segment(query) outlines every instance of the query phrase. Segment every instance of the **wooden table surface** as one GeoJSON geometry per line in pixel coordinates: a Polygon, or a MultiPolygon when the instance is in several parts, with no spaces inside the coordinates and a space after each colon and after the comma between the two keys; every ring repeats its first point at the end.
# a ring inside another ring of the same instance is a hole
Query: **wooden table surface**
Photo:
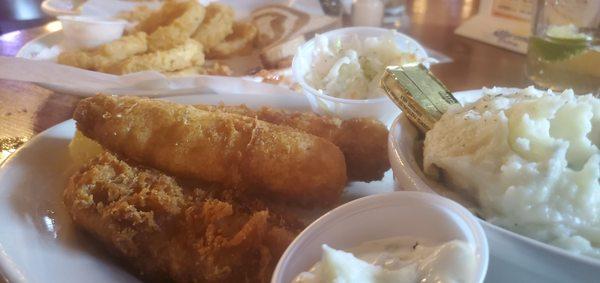
{"type": "MultiPolygon", "coordinates": [[[[400,28],[427,47],[439,51],[452,58],[452,62],[433,66],[432,71],[453,91],[473,89],[489,86],[505,86],[526,87],[529,83],[524,73],[525,65],[525,56],[453,34],[455,28],[468,18],[476,13],[478,8],[478,0],[450,0],[446,1],[432,0],[408,0],[406,8],[411,23],[400,28]]],[[[0,163],[18,146],[36,134],[58,123],[70,118],[75,105],[81,99],[76,96],[54,92],[30,83],[0,80],[0,151],[0,163]]],[[[0,56],[14,56],[23,45],[34,38],[57,28],[56,22],[41,27],[9,33],[0,37],[0,56]]]]}

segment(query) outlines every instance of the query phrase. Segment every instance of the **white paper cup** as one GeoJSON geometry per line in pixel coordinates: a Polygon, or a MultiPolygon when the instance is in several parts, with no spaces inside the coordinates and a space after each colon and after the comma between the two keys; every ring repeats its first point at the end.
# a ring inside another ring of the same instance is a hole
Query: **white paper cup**
{"type": "MultiPolygon", "coordinates": [[[[357,117],[371,117],[376,118],[389,125],[400,112],[400,111],[386,95],[378,98],[358,100],[333,97],[319,91],[308,84],[305,79],[306,74],[310,71],[312,63],[313,53],[315,46],[315,39],[313,38],[300,47],[294,57],[292,65],[293,76],[302,88],[303,93],[309,101],[314,112],[321,114],[332,115],[345,119],[357,117]]],[[[389,33],[389,29],[370,27],[350,27],[330,31],[322,34],[332,40],[356,35],[360,39],[383,36],[389,33]]],[[[401,33],[396,32],[394,37],[399,50],[415,54],[417,58],[423,59],[428,57],[424,48],[415,40],[401,33]]],[[[428,63],[423,63],[428,66],[428,63]]]]}
{"type": "Polygon", "coordinates": [[[94,17],[86,16],[63,15],[58,17],[62,25],[66,47],[70,49],[89,49],[116,40],[122,36],[127,23],[125,20],[117,20],[94,17]]]}
{"type": "Polygon", "coordinates": [[[437,242],[445,242],[457,239],[464,241],[475,246],[476,264],[476,282],[483,282],[487,271],[488,261],[488,244],[483,230],[475,217],[469,211],[453,201],[433,194],[417,192],[394,192],[366,197],[350,202],[331,211],[314,222],[299,235],[291,244],[280,259],[272,277],[272,283],[290,283],[300,273],[308,270],[321,259],[322,252],[321,245],[326,244],[336,249],[347,249],[368,241],[394,237],[412,237],[421,238],[437,242]]]}

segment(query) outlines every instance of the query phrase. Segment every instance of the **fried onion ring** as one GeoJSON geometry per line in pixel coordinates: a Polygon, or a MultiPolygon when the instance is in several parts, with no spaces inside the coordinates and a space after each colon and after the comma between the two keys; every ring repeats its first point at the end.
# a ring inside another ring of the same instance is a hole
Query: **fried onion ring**
{"type": "Polygon", "coordinates": [[[58,63],[62,64],[90,70],[99,70],[111,65],[115,64],[129,57],[146,52],[147,50],[147,35],[143,32],[138,32],[134,34],[122,37],[112,42],[104,44],[90,51],[70,51],[62,52],[58,57],[58,63]]]}
{"type": "Polygon", "coordinates": [[[204,62],[204,57],[203,48],[201,44],[191,39],[189,39],[183,44],[167,50],[156,51],[131,57],[119,63],[102,70],[105,72],[115,74],[124,74],[149,70],[153,70],[161,72],[170,72],[187,68],[196,65],[202,65],[204,62]]]}
{"type": "Polygon", "coordinates": [[[206,7],[206,14],[202,23],[191,37],[204,45],[205,51],[209,51],[214,46],[215,46],[221,42],[229,35],[233,32],[234,12],[232,8],[222,4],[212,3],[206,7]]]}
{"type": "Polygon", "coordinates": [[[222,64],[218,62],[212,62],[212,64],[198,65],[189,67],[184,69],[178,70],[172,72],[168,72],[162,73],[168,77],[179,77],[201,75],[229,76],[233,75],[233,71],[226,65],[222,64]]]}
{"type": "Polygon", "coordinates": [[[134,30],[139,31],[143,31],[150,34],[156,30],[161,26],[167,25],[175,18],[179,17],[181,12],[179,8],[178,2],[174,1],[167,1],[157,10],[153,11],[150,15],[140,22],[135,26],[134,30]]]}
{"type": "Polygon", "coordinates": [[[194,33],[204,18],[206,9],[195,0],[190,0],[185,2],[180,2],[170,1],[165,3],[162,9],[165,13],[173,16],[173,18],[150,33],[148,39],[148,49],[151,51],[164,50],[169,49],[182,44],[194,33]]]}
{"type": "Polygon", "coordinates": [[[254,46],[254,40],[259,30],[253,25],[249,23],[235,23],[233,26],[233,33],[228,36],[224,41],[211,48],[207,54],[207,58],[212,59],[223,59],[234,56],[245,55],[251,53],[254,46]]]}
{"type": "Polygon", "coordinates": [[[136,22],[138,23],[144,21],[149,17],[156,11],[152,9],[145,5],[141,5],[139,6],[138,6],[132,10],[128,11],[123,11],[119,13],[118,13],[116,17],[120,19],[123,19],[129,22],[136,22]]]}
{"type": "Polygon", "coordinates": [[[233,33],[227,37],[224,41],[211,48],[207,54],[207,58],[212,59],[221,59],[233,56],[234,55],[246,55],[252,52],[254,42],[258,32],[257,28],[253,25],[249,23],[236,22],[233,27],[233,33]]]}

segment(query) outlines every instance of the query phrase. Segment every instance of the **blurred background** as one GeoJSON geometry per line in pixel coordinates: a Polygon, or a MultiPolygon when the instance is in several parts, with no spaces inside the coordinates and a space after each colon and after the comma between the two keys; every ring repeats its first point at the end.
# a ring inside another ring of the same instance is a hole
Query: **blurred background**
{"type": "Polygon", "coordinates": [[[42,0],[0,0],[0,34],[7,33],[13,31],[42,25],[52,20],[53,19],[43,13],[40,7],[42,0]]]}

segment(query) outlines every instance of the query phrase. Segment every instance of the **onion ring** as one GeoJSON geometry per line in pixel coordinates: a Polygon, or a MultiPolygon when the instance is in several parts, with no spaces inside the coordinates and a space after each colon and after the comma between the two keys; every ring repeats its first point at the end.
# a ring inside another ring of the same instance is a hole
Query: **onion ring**
{"type": "Polygon", "coordinates": [[[236,22],[233,27],[233,33],[227,37],[224,41],[211,48],[207,54],[207,58],[212,59],[221,59],[233,56],[234,55],[246,55],[252,52],[255,39],[258,33],[258,31],[256,27],[250,23],[236,22]]]}
{"type": "Polygon", "coordinates": [[[170,49],[151,52],[144,54],[131,57],[119,63],[104,69],[104,72],[115,74],[124,74],[149,70],[153,70],[161,72],[169,72],[187,68],[191,66],[204,64],[204,56],[203,49],[201,44],[189,38],[185,43],[170,49]]]}
{"type": "Polygon", "coordinates": [[[112,42],[104,44],[90,51],[72,51],[62,52],[58,57],[58,63],[62,64],[90,70],[99,70],[111,65],[115,64],[129,57],[146,52],[147,50],[147,35],[143,32],[138,32],[134,34],[125,36],[112,42]]]}
{"type": "Polygon", "coordinates": [[[193,34],[203,20],[205,15],[205,8],[196,1],[194,0],[190,0],[185,2],[179,2],[171,1],[164,4],[160,11],[173,17],[163,25],[157,27],[154,31],[149,34],[148,41],[148,49],[151,51],[164,50],[169,49],[182,44],[193,34]]]}
{"type": "Polygon", "coordinates": [[[214,46],[221,42],[229,35],[233,32],[234,12],[232,8],[222,4],[212,3],[206,7],[206,14],[203,22],[193,34],[191,37],[201,43],[204,47],[206,52],[210,50],[214,46]]]}

